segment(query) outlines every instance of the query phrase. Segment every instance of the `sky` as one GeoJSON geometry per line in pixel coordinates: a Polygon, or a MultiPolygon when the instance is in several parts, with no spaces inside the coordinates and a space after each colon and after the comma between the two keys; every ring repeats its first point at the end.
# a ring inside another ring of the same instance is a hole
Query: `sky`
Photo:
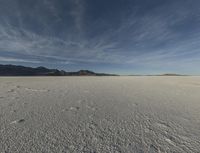
{"type": "Polygon", "coordinates": [[[68,71],[74,71],[82,69],[88,69],[97,72],[103,72],[123,74],[151,74],[174,73],[200,75],[200,0],[0,0],[0,64],[12,64],[36,67],[39,66],[45,66],[49,68],[56,68],[68,71]]]}

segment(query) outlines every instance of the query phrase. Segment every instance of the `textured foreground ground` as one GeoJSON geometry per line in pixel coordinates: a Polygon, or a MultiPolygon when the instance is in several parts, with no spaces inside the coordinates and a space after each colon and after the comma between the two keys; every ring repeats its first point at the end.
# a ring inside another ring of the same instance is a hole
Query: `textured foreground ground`
{"type": "Polygon", "coordinates": [[[65,152],[72,152],[76,153],[83,152],[116,152],[130,153],[162,152],[195,153],[200,152],[200,77],[41,77],[11,78],[0,78],[0,152],[11,153],[21,153],[25,152],[29,153],[52,152],[56,153],[65,152]]]}

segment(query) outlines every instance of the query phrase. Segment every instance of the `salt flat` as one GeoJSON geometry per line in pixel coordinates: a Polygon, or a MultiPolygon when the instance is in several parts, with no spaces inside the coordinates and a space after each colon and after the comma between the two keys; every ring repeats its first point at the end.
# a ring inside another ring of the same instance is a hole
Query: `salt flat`
{"type": "Polygon", "coordinates": [[[11,153],[35,153],[46,152],[51,153],[72,152],[76,153],[83,152],[111,152],[136,153],[157,152],[196,153],[200,152],[200,77],[128,77],[0,77],[0,152],[11,153]]]}

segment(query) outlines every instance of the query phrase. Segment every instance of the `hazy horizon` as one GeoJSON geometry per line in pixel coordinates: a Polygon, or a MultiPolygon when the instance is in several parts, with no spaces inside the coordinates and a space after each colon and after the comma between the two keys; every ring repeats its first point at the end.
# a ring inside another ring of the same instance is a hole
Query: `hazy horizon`
{"type": "Polygon", "coordinates": [[[82,69],[86,69],[97,72],[113,73],[122,75],[135,74],[159,74],[170,73],[196,75],[200,75],[200,71],[198,67],[200,66],[200,29],[200,11],[199,7],[200,1],[196,0],[169,0],[165,1],[159,0],[150,1],[146,0],[62,0],[54,0],[0,0],[0,64],[11,64],[35,67],[42,66],[53,68],[62,69],[66,71],[76,71],[82,69]]]}

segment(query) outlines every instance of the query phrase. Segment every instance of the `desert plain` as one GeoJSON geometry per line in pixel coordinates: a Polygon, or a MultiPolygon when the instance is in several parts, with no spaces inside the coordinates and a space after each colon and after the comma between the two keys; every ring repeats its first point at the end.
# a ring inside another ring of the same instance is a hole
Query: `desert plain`
{"type": "Polygon", "coordinates": [[[126,76],[94,77],[0,77],[0,153],[158,153],[200,153],[200,77],[190,76],[126,76]]]}

